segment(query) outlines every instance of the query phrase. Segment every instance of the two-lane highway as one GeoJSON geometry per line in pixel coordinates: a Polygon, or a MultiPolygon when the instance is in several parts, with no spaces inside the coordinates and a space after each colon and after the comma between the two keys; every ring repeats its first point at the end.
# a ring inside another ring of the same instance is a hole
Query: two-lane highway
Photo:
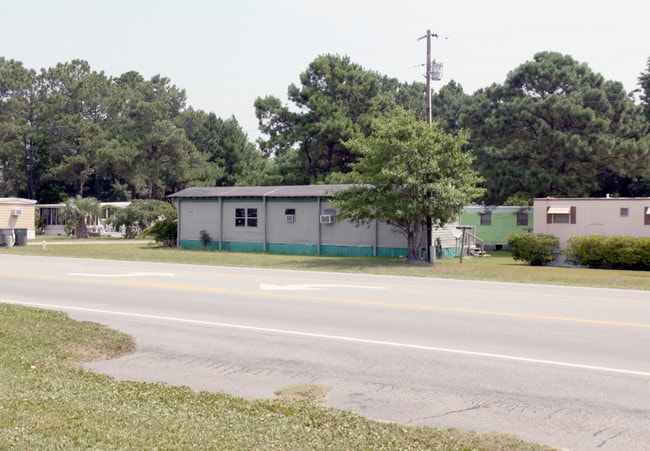
{"type": "Polygon", "coordinates": [[[646,449],[650,440],[650,296],[649,292],[382,276],[14,256],[0,255],[0,301],[67,311],[73,318],[100,322],[134,335],[139,346],[135,354],[111,361],[91,363],[89,367],[123,379],[166,382],[249,397],[271,397],[277,389],[296,383],[316,383],[330,386],[329,406],[350,409],[367,416],[411,424],[514,433],[524,438],[566,449],[646,449]]]}

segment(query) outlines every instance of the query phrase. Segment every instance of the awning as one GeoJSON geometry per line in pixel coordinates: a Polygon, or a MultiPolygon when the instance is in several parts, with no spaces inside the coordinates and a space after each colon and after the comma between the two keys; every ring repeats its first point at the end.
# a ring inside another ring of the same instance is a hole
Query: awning
{"type": "Polygon", "coordinates": [[[556,207],[549,207],[547,211],[547,214],[570,214],[571,210],[571,206],[558,206],[556,207]]]}

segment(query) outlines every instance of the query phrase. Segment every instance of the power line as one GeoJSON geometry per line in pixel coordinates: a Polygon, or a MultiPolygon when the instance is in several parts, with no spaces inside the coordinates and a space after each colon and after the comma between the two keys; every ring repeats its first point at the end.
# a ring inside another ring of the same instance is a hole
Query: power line
{"type": "Polygon", "coordinates": [[[626,27],[624,28],[639,26],[650,25],[650,21],[644,20],[645,21],[610,23],[605,23],[585,25],[559,26],[554,27],[534,28],[503,30],[479,32],[468,32],[452,33],[444,36],[445,38],[449,37],[484,36],[518,34],[543,33],[565,31],[572,31],[590,29],[601,30],[608,30],[608,34],[612,34],[611,29],[614,27],[626,27]]]}

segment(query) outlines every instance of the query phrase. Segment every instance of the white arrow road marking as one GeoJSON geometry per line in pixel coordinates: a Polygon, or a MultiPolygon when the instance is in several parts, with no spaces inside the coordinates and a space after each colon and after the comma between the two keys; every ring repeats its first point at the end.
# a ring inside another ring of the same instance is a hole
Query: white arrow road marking
{"type": "Polygon", "coordinates": [[[174,277],[176,273],[170,273],[138,272],[136,273],[108,274],[102,274],[80,273],[69,273],[66,275],[75,276],[87,277],[110,278],[136,277],[151,276],[170,277],[174,277]]]}
{"type": "Polygon", "coordinates": [[[350,288],[373,289],[386,289],[386,287],[382,287],[362,285],[333,284],[300,284],[282,285],[266,284],[260,283],[260,289],[264,291],[288,291],[309,290],[313,290],[331,288],[350,288]]]}

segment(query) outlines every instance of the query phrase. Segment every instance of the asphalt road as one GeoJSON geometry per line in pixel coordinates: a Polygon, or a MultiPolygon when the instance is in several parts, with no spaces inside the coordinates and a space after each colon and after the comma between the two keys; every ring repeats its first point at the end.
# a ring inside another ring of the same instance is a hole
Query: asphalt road
{"type": "Polygon", "coordinates": [[[0,254],[0,301],[66,311],[74,318],[99,322],[133,335],[139,345],[136,353],[113,361],[93,362],[88,367],[126,380],[159,381],[251,398],[272,398],[276,390],[292,384],[311,383],[331,386],[328,406],[352,410],[369,417],[411,424],[513,433],[525,439],[565,449],[650,449],[650,292],[329,273],[13,256],[0,254]]]}

